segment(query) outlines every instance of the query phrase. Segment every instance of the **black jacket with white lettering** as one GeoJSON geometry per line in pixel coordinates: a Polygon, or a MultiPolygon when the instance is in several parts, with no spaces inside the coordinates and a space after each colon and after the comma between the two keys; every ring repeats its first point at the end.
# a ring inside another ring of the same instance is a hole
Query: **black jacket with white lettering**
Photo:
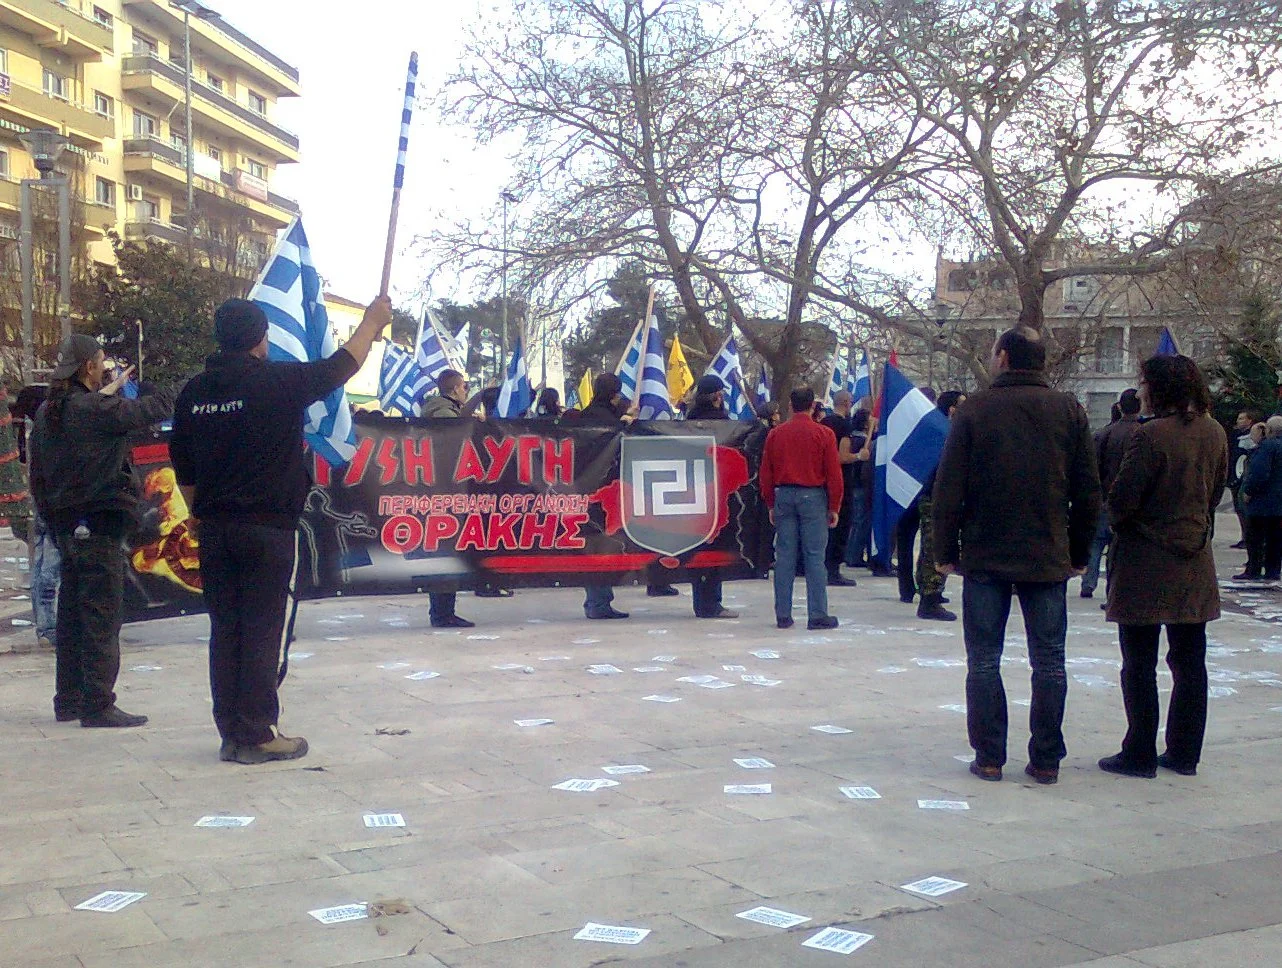
{"type": "Polygon", "coordinates": [[[265,361],[246,353],[215,353],[206,360],[206,370],[187,383],[177,399],[170,452],[179,485],[196,487],[192,514],[199,520],[232,520],[288,529],[296,527],[312,478],[303,446],[304,410],[349,380],[359,370],[355,359],[341,348],[327,359],[309,363],[265,361]]]}

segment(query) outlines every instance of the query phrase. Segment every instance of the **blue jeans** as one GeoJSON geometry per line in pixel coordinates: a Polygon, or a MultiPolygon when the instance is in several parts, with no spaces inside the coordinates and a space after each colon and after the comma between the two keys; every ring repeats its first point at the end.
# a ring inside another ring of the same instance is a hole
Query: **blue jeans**
{"type": "Polygon", "coordinates": [[[1090,555],[1082,581],[1081,592],[1094,592],[1099,582],[1101,562],[1105,551],[1112,539],[1112,532],[1108,520],[1107,514],[1102,512],[1100,520],[1091,546],[1090,555]]]}
{"type": "Polygon", "coordinates": [[[1036,768],[1056,769],[1066,754],[1062,731],[1066,696],[1065,645],[1067,626],[1066,581],[1048,583],[1011,581],[968,574],[963,585],[963,625],[967,657],[966,700],[969,738],[980,766],[1002,766],[1006,763],[1007,705],[1000,665],[1012,594],[1018,595],[1027,633],[1032,689],[1028,762],[1036,768]]]}
{"type": "Polygon", "coordinates": [[[30,569],[31,592],[35,629],[38,637],[55,641],[57,599],[60,585],[61,558],[54,536],[38,513],[33,519],[33,558],[30,569]]]}
{"type": "Polygon", "coordinates": [[[610,608],[614,598],[612,586],[608,585],[587,585],[585,589],[584,611],[589,618],[603,613],[610,608]]]}
{"type": "Polygon", "coordinates": [[[776,556],[774,578],[775,613],[778,619],[791,618],[793,590],[799,560],[804,560],[807,594],[808,619],[813,620],[827,616],[825,555],[828,538],[828,502],[826,489],[782,486],[776,490],[774,513],[776,536],[776,556]]]}
{"type": "Polygon", "coordinates": [[[850,518],[850,531],[845,550],[844,561],[847,566],[853,567],[867,562],[871,533],[871,516],[866,500],[866,490],[860,487],[852,490],[850,518]]]}

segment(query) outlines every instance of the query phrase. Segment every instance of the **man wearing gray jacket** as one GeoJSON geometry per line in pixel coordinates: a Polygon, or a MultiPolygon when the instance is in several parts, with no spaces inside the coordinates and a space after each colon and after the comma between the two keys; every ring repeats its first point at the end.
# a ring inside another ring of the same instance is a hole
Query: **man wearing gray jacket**
{"type": "MultiPolygon", "coordinates": [[[[425,399],[421,407],[420,414],[422,418],[458,418],[464,416],[464,406],[467,402],[468,381],[464,375],[452,369],[447,369],[440,372],[437,377],[438,394],[425,399]]],[[[435,628],[472,628],[475,624],[455,614],[457,592],[449,592],[429,592],[429,616],[431,626],[435,628]]]]}

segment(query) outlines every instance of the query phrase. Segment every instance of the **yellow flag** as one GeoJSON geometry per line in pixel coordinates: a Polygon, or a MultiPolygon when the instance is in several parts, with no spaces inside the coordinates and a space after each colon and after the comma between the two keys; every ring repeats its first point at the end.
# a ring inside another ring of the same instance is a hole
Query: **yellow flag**
{"type": "Polygon", "coordinates": [[[578,405],[580,410],[585,409],[591,402],[593,398],[593,374],[591,368],[588,368],[581,379],[577,389],[578,405]]]}
{"type": "Polygon", "coordinates": [[[682,401],[694,382],[691,372],[684,355],[678,336],[674,336],[669,358],[666,378],[669,398],[674,408],[682,401]]]}

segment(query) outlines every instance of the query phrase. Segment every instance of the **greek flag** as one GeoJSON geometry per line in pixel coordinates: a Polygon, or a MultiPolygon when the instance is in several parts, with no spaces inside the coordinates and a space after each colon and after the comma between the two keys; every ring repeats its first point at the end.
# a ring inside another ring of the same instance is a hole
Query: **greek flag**
{"type": "Polygon", "coordinates": [[[500,390],[497,409],[499,418],[513,419],[524,416],[533,404],[533,392],[527,374],[523,353],[522,341],[518,336],[512,354],[507,366],[506,375],[500,390]]]}
{"type": "Polygon", "coordinates": [[[861,399],[871,396],[870,368],[866,351],[862,351],[859,365],[854,368],[849,389],[856,404],[861,399]]]}
{"type": "Polygon", "coordinates": [[[898,520],[916,498],[938,464],[949,428],[945,415],[893,365],[887,364],[881,399],[884,431],[878,435],[876,442],[872,503],[872,557],[888,565],[898,520]]]}
{"type": "Polygon", "coordinates": [[[430,310],[425,309],[421,320],[415,348],[414,361],[430,381],[429,387],[434,386],[438,376],[444,369],[459,369],[451,352],[452,347],[441,336],[434,317],[430,310]]]}
{"type": "MultiPolygon", "coordinates": [[[[264,310],[269,322],[269,358],[274,361],[314,362],[332,355],[338,348],[324,305],[320,282],[300,218],[296,218],[280,241],[248,296],[264,310]]],[[[344,467],[355,453],[355,436],[345,390],[341,387],[306,409],[304,430],[308,445],[331,466],[344,467]]]]}
{"type": "Polygon", "coordinates": [[[823,402],[824,407],[831,407],[834,396],[844,388],[844,382],[842,372],[834,357],[833,369],[830,380],[823,402]]]}
{"type": "Polygon", "coordinates": [[[754,402],[758,411],[771,401],[771,387],[768,373],[763,362],[760,371],[754,394],[755,399],[754,402]]]}
{"type": "Polygon", "coordinates": [[[743,388],[743,380],[736,341],[732,333],[724,342],[710,363],[705,374],[717,375],[727,388],[725,403],[728,411],[734,419],[751,420],[755,415],[743,388]]]}
{"type": "Polygon", "coordinates": [[[640,357],[639,380],[637,384],[638,396],[636,400],[639,406],[639,419],[648,420],[673,419],[673,411],[668,394],[663,342],[656,316],[651,315],[644,336],[644,354],[640,357]]]}
{"type": "Polygon", "coordinates": [[[615,371],[621,382],[621,395],[629,401],[635,401],[637,397],[637,386],[640,379],[641,363],[647,331],[644,319],[637,325],[632,334],[615,371]]]}
{"type": "Polygon", "coordinates": [[[385,412],[395,408],[407,416],[419,416],[422,400],[434,382],[407,350],[392,342],[386,342],[380,370],[379,394],[380,406],[385,412]]]}

